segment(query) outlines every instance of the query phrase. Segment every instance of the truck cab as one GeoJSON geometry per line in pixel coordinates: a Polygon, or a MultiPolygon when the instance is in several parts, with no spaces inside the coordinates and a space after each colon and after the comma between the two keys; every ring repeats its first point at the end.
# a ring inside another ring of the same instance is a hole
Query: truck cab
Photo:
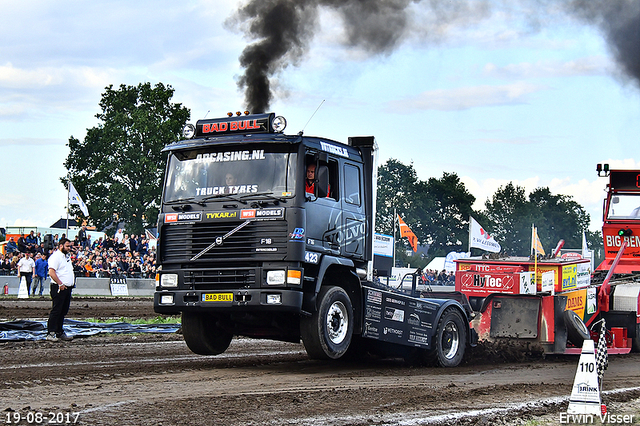
{"type": "Polygon", "coordinates": [[[238,115],[220,119],[201,120],[186,129],[185,139],[165,147],[168,156],[159,221],[158,261],[160,265],[154,302],[154,311],[164,314],[182,314],[184,336],[189,347],[196,353],[211,354],[224,352],[234,334],[298,342],[302,336],[318,357],[340,357],[346,350],[351,334],[362,327],[359,310],[360,280],[371,274],[374,207],[375,141],[373,137],[352,138],[345,144],[323,138],[283,134],[285,119],[272,114],[238,115]],[[339,299],[350,299],[330,306],[332,322],[324,332],[337,334],[333,348],[327,348],[325,342],[314,344],[308,340],[319,338],[314,330],[301,331],[301,324],[320,309],[321,286],[330,282],[338,289],[339,299]],[[307,179],[310,169],[315,173],[307,179]]]}
{"type": "Polygon", "coordinates": [[[599,175],[609,176],[609,183],[606,188],[607,194],[603,204],[603,233],[605,260],[595,269],[599,271],[608,271],[614,267],[614,274],[625,274],[640,273],[640,263],[638,259],[640,255],[640,170],[610,170],[608,164],[598,164],[596,169],[599,175]],[[614,262],[624,242],[626,242],[626,247],[620,255],[618,263],[614,266],[614,262]]]}

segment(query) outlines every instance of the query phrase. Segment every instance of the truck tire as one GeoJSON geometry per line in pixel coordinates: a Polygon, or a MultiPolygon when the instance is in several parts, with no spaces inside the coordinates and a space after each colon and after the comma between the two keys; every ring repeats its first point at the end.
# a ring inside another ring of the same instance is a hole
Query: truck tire
{"type": "Polygon", "coordinates": [[[632,339],[632,352],[640,352],[640,324],[636,324],[636,337],[632,339]]]}
{"type": "Polygon", "coordinates": [[[301,318],[300,327],[302,340],[309,357],[313,359],[338,359],[346,353],[350,345],[352,337],[354,322],[352,305],[348,295],[341,287],[333,286],[322,287],[318,295],[319,307],[311,316],[301,318]]]}
{"type": "Polygon", "coordinates": [[[182,312],[182,331],[186,344],[192,352],[202,355],[217,355],[223,353],[229,346],[232,339],[233,335],[223,330],[217,326],[215,318],[209,315],[196,313],[182,312]]]}
{"type": "Polygon", "coordinates": [[[444,311],[439,321],[437,329],[433,339],[433,343],[434,347],[428,353],[428,357],[439,366],[444,367],[454,367],[460,364],[463,359],[466,348],[467,336],[467,327],[460,311],[455,308],[449,308],[444,311]]]}
{"type": "Polygon", "coordinates": [[[563,315],[565,324],[567,329],[567,340],[577,347],[582,347],[584,340],[588,340],[591,338],[589,331],[584,323],[578,314],[571,310],[565,310],[563,315]]]}
{"type": "Polygon", "coordinates": [[[373,340],[365,338],[359,335],[352,335],[351,341],[347,351],[343,355],[340,359],[341,361],[359,363],[368,361],[373,358],[370,352],[370,344],[373,340]]]}

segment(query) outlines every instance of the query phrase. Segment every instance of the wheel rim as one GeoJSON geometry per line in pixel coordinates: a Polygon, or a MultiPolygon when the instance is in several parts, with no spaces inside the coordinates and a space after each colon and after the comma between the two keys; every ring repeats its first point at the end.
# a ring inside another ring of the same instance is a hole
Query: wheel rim
{"type": "Polygon", "coordinates": [[[446,359],[451,359],[455,357],[458,351],[460,343],[460,332],[457,326],[454,321],[448,321],[443,330],[442,339],[442,350],[443,354],[446,359]]]}
{"type": "Polygon", "coordinates": [[[584,336],[589,336],[590,338],[590,333],[588,329],[582,320],[579,317],[579,321],[577,321],[577,325],[579,329],[584,336]]]}
{"type": "Polygon", "coordinates": [[[326,318],[326,326],[329,339],[333,344],[340,344],[345,340],[348,329],[348,320],[346,307],[341,301],[336,301],[329,307],[326,318]]]}

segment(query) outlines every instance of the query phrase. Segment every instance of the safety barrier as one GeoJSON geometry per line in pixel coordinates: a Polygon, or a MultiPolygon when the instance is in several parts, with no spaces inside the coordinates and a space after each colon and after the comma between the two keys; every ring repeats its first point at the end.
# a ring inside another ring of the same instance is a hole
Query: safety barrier
{"type": "MultiPolygon", "coordinates": [[[[112,289],[118,289],[119,293],[114,295],[122,295],[123,285],[126,285],[127,292],[129,296],[152,296],[155,290],[155,279],[126,278],[124,281],[119,277],[114,280],[107,278],[96,278],[78,277],[76,280],[76,286],[73,290],[73,294],[85,296],[108,296],[112,295],[112,289]],[[113,283],[118,287],[112,287],[113,283]]],[[[0,287],[4,288],[6,284],[9,296],[18,296],[20,282],[18,276],[0,276],[0,287]]],[[[49,295],[50,278],[48,278],[45,283],[43,295],[49,295]]]]}

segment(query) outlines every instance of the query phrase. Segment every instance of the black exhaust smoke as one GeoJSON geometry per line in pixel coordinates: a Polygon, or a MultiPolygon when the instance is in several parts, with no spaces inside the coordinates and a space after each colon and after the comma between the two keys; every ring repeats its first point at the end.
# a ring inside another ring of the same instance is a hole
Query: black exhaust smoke
{"type": "Polygon", "coordinates": [[[318,25],[318,7],[326,7],[337,11],[343,19],[347,45],[360,47],[372,54],[389,53],[399,44],[407,26],[407,6],[415,1],[408,0],[252,0],[239,9],[229,23],[238,25],[248,37],[257,41],[246,47],[240,57],[240,62],[245,71],[238,81],[238,86],[245,91],[245,101],[248,110],[255,113],[266,112],[273,97],[270,79],[280,71],[290,65],[297,65],[303,57],[318,25]]]}
{"type": "Polygon", "coordinates": [[[601,31],[620,69],[626,77],[631,79],[640,88],[640,2],[636,0],[575,0],[567,5],[569,13],[573,14],[588,23],[597,26],[601,31]]]}
{"type": "Polygon", "coordinates": [[[290,64],[296,64],[302,57],[315,28],[317,19],[317,10],[316,6],[304,1],[290,0],[254,0],[238,10],[236,19],[248,26],[243,30],[251,37],[260,40],[245,48],[240,57],[240,64],[246,71],[238,81],[238,87],[245,89],[245,101],[247,105],[247,109],[253,113],[262,113],[267,111],[273,96],[269,78],[282,69],[290,64]]]}
{"type": "Polygon", "coordinates": [[[492,0],[269,0],[250,0],[236,12],[229,22],[239,26],[249,38],[256,41],[245,48],[239,60],[245,72],[238,80],[238,85],[245,93],[245,102],[248,110],[257,113],[267,112],[273,98],[272,79],[287,66],[299,64],[302,59],[317,28],[319,8],[324,7],[337,12],[343,22],[345,36],[344,45],[361,48],[371,55],[390,54],[408,36],[420,37],[430,41],[437,38],[443,27],[463,26],[489,17],[493,11],[507,9],[510,13],[514,10],[521,10],[540,15],[526,17],[544,25],[546,10],[563,10],[568,16],[598,27],[602,32],[621,70],[640,87],[640,3],[636,0],[492,0]],[[412,23],[409,18],[414,11],[417,7],[422,14],[433,17],[426,22],[412,23]]]}

